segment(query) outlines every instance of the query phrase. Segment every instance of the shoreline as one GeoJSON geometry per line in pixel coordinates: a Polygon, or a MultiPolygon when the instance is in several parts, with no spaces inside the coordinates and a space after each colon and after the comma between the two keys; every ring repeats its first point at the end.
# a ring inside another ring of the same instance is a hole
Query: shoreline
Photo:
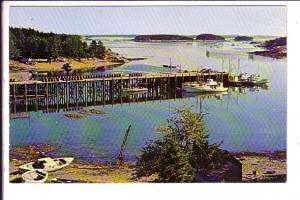
{"type": "MultiPolygon", "coordinates": [[[[132,179],[133,168],[132,168],[135,162],[125,162],[124,165],[120,166],[113,162],[93,162],[77,159],[75,158],[73,162],[69,166],[57,171],[49,173],[49,181],[54,178],[58,178],[59,180],[75,182],[102,183],[110,183],[153,182],[156,177],[150,177],[137,180],[132,179]]],[[[254,152],[230,152],[234,157],[242,163],[242,182],[286,182],[286,150],[279,150],[277,151],[260,153],[254,152]]],[[[39,158],[39,154],[36,152],[42,152],[46,155],[56,152],[58,148],[53,145],[45,144],[36,144],[38,145],[16,146],[11,146],[9,150],[9,165],[10,181],[15,177],[18,170],[18,166],[35,160],[39,158]]]]}

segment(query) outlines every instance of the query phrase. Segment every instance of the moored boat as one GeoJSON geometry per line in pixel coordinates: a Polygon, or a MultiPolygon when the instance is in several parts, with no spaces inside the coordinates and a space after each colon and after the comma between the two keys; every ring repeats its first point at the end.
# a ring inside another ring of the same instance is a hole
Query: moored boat
{"type": "Polygon", "coordinates": [[[217,82],[212,79],[208,79],[204,82],[189,82],[183,83],[183,86],[198,86],[199,84],[213,86],[217,86],[218,84],[218,82],[217,82]]]}
{"type": "Polygon", "coordinates": [[[177,68],[177,66],[172,65],[168,65],[164,64],[163,67],[168,68],[177,68]]]}
{"type": "Polygon", "coordinates": [[[22,178],[25,182],[26,183],[44,183],[47,179],[48,177],[48,173],[44,171],[36,170],[31,170],[33,171],[28,171],[22,174],[22,178]]]}
{"type": "Polygon", "coordinates": [[[254,74],[247,76],[247,74],[243,73],[238,76],[233,75],[229,75],[228,77],[228,81],[231,83],[242,86],[248,86],[263,85],[267,85],[269,82],[269,80],[267,79],[260,78],[260,75],[254,74]]]}
{"type": "Polygon", "coordinates": [[[146,88],[123,88],[123,92],[126,93],[135,93],[146,92],[149,90],[146,88]]]}
{"type": "Polygon", "coordinates": [[[19,171],[23,172],[25,171],[40,170],[48,172],[58,170],[70,164],[74,159],[75,158],[70,157],[60,158],[56,158],[44,157],[46,158],[41,158],[34,162],[31,162],[23,165],[19,167],[19,171]]]}

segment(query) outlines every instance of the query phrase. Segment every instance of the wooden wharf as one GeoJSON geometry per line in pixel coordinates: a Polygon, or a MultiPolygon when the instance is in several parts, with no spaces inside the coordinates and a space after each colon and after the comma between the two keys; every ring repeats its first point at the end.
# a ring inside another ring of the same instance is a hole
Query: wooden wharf
{"type": "Polygon", "coordinates": [[[146,73],[118,74],[96,75],[47,77],[42,80],[34,80],[19,82],[15,82],[11,81],[9,84],[10,88],[10,108],[11,112],[27,112],[31,110],[45,110],[63,108],[68,109],[71,107],[75,107],[108,104],[131,102],[128,95],[123,94],[123,88],[148,88],[147,94],[137,94],[137,99],[144,100],[150,99],[155,100],[170,98],[174,98],[176,88],[181,88],[183,82],[188,82],[204,80],[211,78],[219,81],[223,80],[224,85],[228,84],[228,73],[222,72],[205,73],[193,72],[176,72],[172,73],[146,73]],[[25,109],[18,109],[17,106],[25,107],[25,109]]]}

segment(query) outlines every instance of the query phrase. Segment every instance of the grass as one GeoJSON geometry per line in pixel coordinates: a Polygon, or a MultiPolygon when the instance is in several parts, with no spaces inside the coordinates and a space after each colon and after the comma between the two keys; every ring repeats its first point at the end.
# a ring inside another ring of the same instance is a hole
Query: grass
{"type": "MultiPolygon", "coordinates": [[[[35,65],[36,69],[38,72],[43,71],[58,71],[62,70],[62,67],[64,63],[56,62],[46,63],[48,62],[44,62],[42,63],[38,63],[35,65]]],[[[73,60],[71,62],[72,66],[72,70],[79,70],[77,69],[86,70],[93,69],[93,62],[91,61],[83,61],[81,62],[73,60]]]]}

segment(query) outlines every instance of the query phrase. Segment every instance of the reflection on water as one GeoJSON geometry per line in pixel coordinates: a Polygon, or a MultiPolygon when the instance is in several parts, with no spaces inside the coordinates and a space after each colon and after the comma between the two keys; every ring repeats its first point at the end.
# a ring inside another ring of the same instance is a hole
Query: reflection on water
{"type": "Polygon", "coordinates": [[[169,70],[162,67],[163,64],[168,64],[171,57],[173,65],[182,65],[184,70],[196,70],[201,67],[227,71],[230,63],[234,70],[240,58],[240,71],[250,74],[257,73],[270,80],[270,86],[263,88],[246,88],[240,87],[232,88],[225,94],[199,95],[183,94],[178,91],[162,93],[158,92],[151,96],[147,94],[122,96],[122,103],[116,98],[114,103],[79,105],[78,109],[59,107],[59,112],[43,112],[47,107],[39,108],[30,112],[29,117],[10,119],[10,145],[18,145],[45,143],[54,144],[60,147],[58,152],[59,156],[72,155],[79,159],[94,161],[111,161],[117,157],[122,142],[123,136],[129,124],[132,125],[124,155],[124,160],[134,160],[147,141],[162,137],[160,133],[155,132],[157,127],[173,114],[174,109],[185,104],[192,105],[195,112],[209,113],[204,117],[210,136],[210,142],[218,143],[223,140],[222,148],[232,151],[256,151],[286,149],[286,59],[279,60],[257,56],[248,56],[247,52],[259,49],[248,43],[242,43],[232,42],[236,45],[231,46],[231,42],[215,45],[203,45],[195,42],[191,44],[181,43],[137,43],[127,40],[118,41],[108,40],[103,42],[114,51],[129,58],[144,57],[148,59],[130,62],[124,65],[102,73],[139,71],[147,72],[169,70]],[[78,113],[81,108],[88,109],[93,109],[105,111],[106,115],[87,115],[79,120],[65,117],[66,113],[78,113]],[[210,56],[205,56],[208,49],[210,56]]]}
{"type": "Polygon", "coordinates": [[[106,115],[88,115],[79,119],[75,119],[64,117],[68,113],[80,113],[76,109],[65,111],[61,109],[60,112],[51,112],[46,114],[41,111],[35,112],[31,112],[29,118],[21,118],[11,120],[11,133],[10,131],[11,144],[18,145],[41,143],[47,143],[54,144],[60,147],[59,154],[68,155],[73,155],[78,158],[93,161],[111,161],[117,156],[124,132],[130,123],[133,126],[128,138],[128,143],[125,153],[125,159],[133,161],[147,141],[161,137],[161,133],[155,131],[158,126],[165,122],[168,117],[173,114],[174,109],[185,104],[192,105],[195,112],[199,112],[208,113],[205,118],[209,132],[211,136],[211,142],[217,142],[224,141],[223,148],[233,151],[249,150],[250,151],[259,151],[279,149],[286,147],[285,143],[286,139],[285,132],[286,126],[284,122],[286,117],[284,113],[268,102],[263,99],[269,91],[258,88],[230,88],[229,93],[207,94],[176,94],[177,98],[150,100],[146,101],[142,94],[135,94],[125,95],[128,99],[127,103],[110,105],[99,105],[84,107],[84,109],[93,109],[105,111],[106,115]],[[278,125],[278,121],[283,122],[278,125]]]}

